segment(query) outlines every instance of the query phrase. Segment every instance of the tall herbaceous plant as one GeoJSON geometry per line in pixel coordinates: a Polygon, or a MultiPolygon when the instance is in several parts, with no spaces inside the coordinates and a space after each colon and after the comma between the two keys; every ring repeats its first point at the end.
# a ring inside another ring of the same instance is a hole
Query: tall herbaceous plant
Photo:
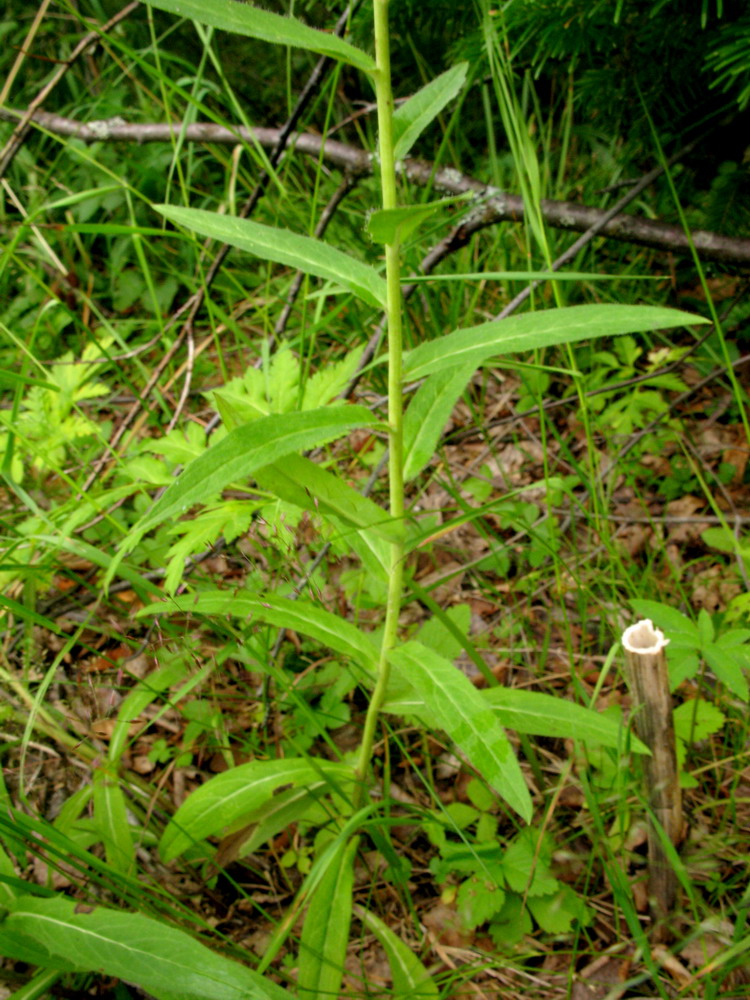
{"type": "MultiPolygon", "coordinates": [[[[324,55],[355,68],[370,81],[377,106],[381,206],[371,216],[361,240],[383,244],[382,268],[327,243],[281,228],[188,207],[155,204],[154,211],[170,223],[320,279],[326,290],[355,297],[372,309],[372,329],[385,313],[387,333],[379,364],[387,366],[387,413],[334,400],[325,405],[304,395],[296,412],[250,419],[218,404],[227,434],[189,464],[132,529],[108,571],[109,584],[125,556],[146,533],[212,499],[230,484],[253,478],[282,500],[316,512],[382,584],[386,596],[382,628],[372,635],[309,599],[294,599],[269,593],[212,591],[171,597],[140,612],[147,616],[171,609],[247,619],[299,632],[352,663],[370,697],[359,748],[350,763],[304,757],[248,762],[213,777],[187,798],[165,828],[158,850],[166,863],[212,837],[247,828],[246,852],[258,847],[326,801],[335,831],[321,849],[255,972],[211,952],[177,928],[157,924],[153,918],[98,906],[87,913],[66,897],[18,896],[7,903],[4,947],[26,961],[54,969],[97,970],[140,984],[156,996],[267,997],[289,995],[263,974],[304,912],[298,959],[297,993],[307,998],[339,996],[353,909],[354,864],[364,832],[385,852],[389,850],[382,816],[383,799],[371,797],[373,748],[382,712],[406,715],[445,732],[465,760],[524,823],[531,823],[535,807],[518,761],[501,723],[527,718],[526,732],[562,733],[616,747],[620,738],[616,724],[582,707],[531,692],[479,691],[453,663],[418,641],[405,641],[399,630],[405,560],[421,541],[419,526],[405,510],[405,486],[430,464],[449,414],[477,368],[498,356],[594,338],[704,322],[686,314],[661,308],[587,305],[530,313],[437,336],[403,353],[400,243],[444,204],[401,204],[397,167],[423,130],[470,83],[465,63],[451,68],[394,109],[389,57],[388,0],[374,0],[372,55],[338,37],[234,0],[159,0],[152,6],[218,29],[324,55]],[[325,469],[304,454],[344,437],[357,428],[371,428],[388,436],[388,508],[357,493],[332,466],[325,469]],[[405,409],[403,385],[419,383],[405,409]]],[[[401,992],[436,997],[437,988],[422,965],[376,916],[360,906],[356,914],[383,945],[401,992]]],[[[139,708],[125,701],[121,722],[139,708]]]]}

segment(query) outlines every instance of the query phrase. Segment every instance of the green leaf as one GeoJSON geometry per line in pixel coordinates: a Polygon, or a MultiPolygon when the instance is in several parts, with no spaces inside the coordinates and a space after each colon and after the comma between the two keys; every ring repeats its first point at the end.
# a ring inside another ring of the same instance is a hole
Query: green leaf
{"type": "Polygon", "coordinates": [[[353,875],[353,864],[358,844],[358,837],[347,842],[343,840],[324,875],[311,896],[303,927],[300,944],[297,995],[302,1000],[328,1000],[339,996],[344,971],[352,909],[353,875]]]}
{"type": "Polygon", "coordinates": [[[722,729],[726,721],[726,717],[722,711],[713,704],[702,699],[698,698],[683,703],[673,710],[673,720],[675,736],[686,743],[701,741],[718,732],[722,729]]]}
{"type": "Polygon", "coordinates": [[[679,311],[659,307],[614,305],[574,306],[518,315],[460,330],[420,345],[404,356],[404,377],[410,379],[420,378],[433,372],[470,362],[476,367],[493,356],[537,349],[592,338],[707,323],[707,319],[679,311]]]}
{"type": "Polygon", "coordinates": [[[0,387],[7,386],[21,386],[30,385],[35,386],[55,392],[60,392],[60,387],[53,383],[38,379],[6,369],[0,367],[0,387]]]}
{"type": "Polygon", "coordinates": [[[457,897],[457,910],[465,929],[474,929],[484,923],[500,911],[504,905],[506,896],[504,890],[491,879],[483,873],[474,875],[462,883],[459,889],[457,897]]]}
{"type": "Polygon", "coordinates": [[[190,795],[177,811],[165,830],[160,842],[159,851],[165,861],[172,860],[186,850],[195,842],[222,832],[228,827],[236,824],[270,798],[278,788],[288,785],[303,785],[311,789],[325,787],[328,782],[352,780],[352,769],[346,765],[323,761],[310,761],[292,758],[283,760],[253,761],[214,776],[190,795]]]}
{"type": "Polygon", "coordinates": [[[551,873],[548,866],[548,855],[542,842],[541,849],[538,845],[538,829],[527,828],[510,844],[502,859],[502,870],[509,886],[515,891],[528,896],[543,896],[557,891],[561,885],[551,873]]]}
{"type": "Polygon", "coordinates": [[[585,905],[572,891],[569,887],[564,886],[556,893],[539,897],[529,897],[528,902],[529,909],[542,930],[550,934],[564,934],[570,931],[574,921],[578,921],[582,926],[591,922],[591,917],[585,905]]]}
{"type": "Polygon", "coordinates": [[[241,481],[257,470],[288,454],[327,443],[355,427],[372,426],[378,423],[364,407],[346,405],[286,414],[282,420],[276,415],[269,415],[250,424],[237,427],[186,466],[184,471],[131,530],[110,565],[104,579],[105,588],[125,553],[132,548],[148,530],[185,512],[195,504],[209,499],[233,482],[241,481]]]}
{"type": "Polygon", "coordinates": [[[179,658],[156,669],[147,677],[139,682],[121,703],[114,728],[109,742],[108,759],[114,765],[119,764],[128,739],[130,727],[144,710],[165,690],[179,683],[187,673],[187,664],[179,658]]]}
{"type": "Polygon", "coordinates": [[[529,793],[512,747],[492,710],[468,678],[449,661],[418,642],[411,641],[391,651],[389,658],[402,679],[406,679],[432,716],[494,789],[528,822],[532,814],[532,805],[529,793]]]}
{"type": "Polygon", "coordinates": [[[184,1000],[289,1000],[291,994],[248,969],[213,952],[185,932],[160,921],[134,913],[126,913],[99,906],[91,908],[67,898],[41,899],[24,895],[16,901],[0,926],[0,952],[10,957],[33,954],[32,962],[43,967],[99,973],[133,983],[152,993],[179,995],[184,1000]]]}
{"type": "Polygon", "coordinates": [[[374,242],[385,244],[401,243],[407,240],[418,227],[446,206],[466,200],[465,194],[455,197],[419,204],[403,206],[393,209],[381,209],[372,212],[367,219],[366,230],[374,242]]]}
{"type": "Polygon", "coordinates": [[[296,601],[271,595],[252,596],[228,591],[205,591],[193,596],[182,595],[142,608],[138,613],[139,617],[160,614],[174,610],[209,615],[227,615],[247,619],[255,619],[271,625],[296,631],[314,638],[329,648],[349,657],[368,670],[373,670],[377,662],[377,650],[366,633],[341,617],[303,600],[296,601]]]}
{"type": "Polygon", "coordinates": [[[376,64],[370,55],[336,36],[310,27],[293,18],[281,16],[235,0],[212,0],[208,3],[203,0],[148,0],[153,6],[213,27],[276,44],[298,48],[336,59],[368,72],[374,71],[376,64]]]}
{"type": "Polygon", "coordinates": [[[246,828],[244,836],[236,847],[236,856],[240,858],[255,851],[285,829],[304,820],[308,822],[323,825],[330,816],[330,809],[321,804],[321,795],[309,791],[305,788],[291,788],[278,793],[260,807],[242,818],[242,827],[246,828]]]}
{"type": "Polygon", "coordinates": [[[381,920],[374,914],[360,906],[355,906],[355,912],[367,930],[375,936],[383,949],[390,966],[392,981],[392,995],[395,1000],[439,1000],[439,990],[429,972],[404,942],[381,920]]]}
{"type": "Polygon", "coordinates": [[[0,609],[10,612],[17,618],[40,626],[58,635],[63,634],[62,629],[53,621],[45,616],[38,614],[35,610],[28,608],[23,604],[0,593],[0,609]]]}
{"type": "Polygon", "coordinates": [[[490,934],[493,940],[503,950],[509,950],[526,935],[532,932],[532,921],[522,898],[515,895],[509,895],[502,909],[494,918],[490,927],[490,934]]]}
{"type": "Polygon", "coordinates": [[[386,302],[386,287],[384,279],[370,266],[320,240],[283,229],[263,225],[249,220],[226,216],[205,210],[163,205],[152,205],[154,209],[171,221],[206,236],[231,245],[266,260],[285,265],[333,282],[349,291],[370,305],[380,309],[386,302]]]}
{"type": "MultiPolygon", "coordinates": [[[[483,283],[487,281],[518,281],[528,283],[535,281],[572,281],[621,280],[621,274],[606,274],[595,272],[557,271],[515,271],[492,271],[420,275],[404,275],[401,279],[404,283],[437,282],[459,282],[474,281],[483,283]]],[[[627,280],[664,280],[664,275],[629,275],[627,280]]]]}
{"type": "Polygon", "coordinates": [[[717,644],[711,644],[703,647],[701,654],[716,676],[732,693],[745,702],[750,701],[750,692],[744,673],[745,662],[742,656],[737,656],[737,651],[730,648],[723,648],[717,644]]]}
{"type": "Polygon", "coordinates": [[[434,456],[438,441],[457,401],[474,371],[475,365],[471,363],[433,373],[420,387],[409,404],[404,420],[403,432],[404,438],[404,480],[408,482],[419,474],[434,456]]]}
{"type": "Polygon", "coordinates": [[[570,738],[590,744],[624,750],[626,748],[637,753],[650,754],[648,748],[633,734],[628,734],[620,721],[565,699],[537,692],[499,686],[481,691],[482,699],[492,707],[501,725],[519,732],[540,736],[570,738]]]}
{"type": "Polygon", "coordinates": [[[466,79],[469,63],[463,62],[454,66],[430,82],[414,94],[394,112],[393,121],[394,155],[396,159],[403,159],[408,153],[418,137],[430,123],[460,91],[466,79]]]}
{"type": "Polygon", "coordinates": [[[93,771],[93,802],[95,823],[104,845],[106,860],[116,871],[128,873],[133,866],[135,858],[134,848],[124,795],[116,773],[100,766],[93,771]]]}
{"type": "Polygon", "coordinates": [[[337,517],[346,524],[359,530],[367,530],[389,541],[398,541],[403,535],[403,524],[392,519],[389,514],[370,499],[364,496],[336,476],[303,456],[287,455],[283,461],[256,471],[255,479],[260,486],[284,500],[309,511],[337,517]]]}
{"type": "Polygon", "coordinates": [[[698,628],[688,617],[672,607],[657,602],[638,599],[633,599],[629,603],[641,617],[650,619],[654,625],[664,631],[671,644],[675,643],[688,648],[697,648],[700,644],[700,634],[698,628]]]}

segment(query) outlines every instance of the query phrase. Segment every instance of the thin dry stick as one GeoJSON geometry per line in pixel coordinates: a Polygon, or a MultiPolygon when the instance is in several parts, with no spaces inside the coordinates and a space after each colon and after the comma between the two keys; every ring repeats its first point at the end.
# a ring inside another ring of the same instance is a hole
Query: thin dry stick
{"type": "Polygon", "coordinates": [[[4,176],[21,147],[35,114],[57,84],[82,53],[123,20],[140,5],[140,0],[133,0],[112,17],[102,26],[94,29],[81,39],[66,60],[61,63],[21,116],[15,129],[0,154],[0,179],[4,176]]]}
{"type": "Polygon", "coordinates": [[[649,899],[654,922],[654,938],[663,941],[669,932],[665,922],[674,905],[677,885],[675,872],[668,858],[662,837],[668,838],[674,846],[682,837],[682,804],[677,765],[668,672],[664,650],[668,642],[661,631],[655,628],[650,620],[644,619],[625,630],[622,637],[635,704],[635,728],[639,737],[651,751],[651,757],[645,758],[644,769],[651,813],[649,827],[649,899]]]}
{"type": "MultiPolygon", "coordinates": [[[[692,252],[689,238],[681,227],[621,212],[605,221],[612,211],[572,202],[541,199],[540,210],[545,223],[549,227],[587,234],[592,230],[604,237],[660,250],[688,254],[692,252]]],[[[403,175],[418,186],[430,186],[446,195],[475,194],[480,202],[476,210],[464,222],[472,232],[505,221],[521,222],[525,211],[522,198],[485,184],[452,168],[436,169],[434,164],[419,160],[406,159],[401,166],[403,175]]],[[[88,123],[43,112],[33,115],[33,123],[53,134],[77,137],[86,141],[169,142],[180,123],[125,123],[115,120],[88,123]]],[[[374,168],[373,159],[365,150],[334,140],[307,133],[289,135],[289,143],[296,151],[317,158],[323,157],[330,165],[355,173],[371,174],[374,168]]],[[[231,128],[211,123],[193,123],[180,128],[187,142],[226,143],[255,142],[264,147],[274,147],[280,136],[280,129],[259,127],[251,130],[241,126],[231,128]]],[[[709,231],[693,230],[691,236],[698,258],[743,266],[750,266],[750,239],[736,238],[709,231]]],[[[21,112],[0,107],[0,119],[17,120],[21,112]]]]}
{"type": "Polygon", "coordinates": [[[30,50],[33,41],[43,20],[51,0],[42,0],[34,16],[33,20],[10,71],[0,91],[0,105],[5,104],[13,84],[24,61],[30,50]]]}

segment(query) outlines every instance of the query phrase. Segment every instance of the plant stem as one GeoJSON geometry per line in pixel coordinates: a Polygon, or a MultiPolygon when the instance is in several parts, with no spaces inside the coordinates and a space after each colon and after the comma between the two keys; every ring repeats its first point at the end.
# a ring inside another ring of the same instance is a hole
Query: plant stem
{"type": "MultiPolygon", "coordinates": [[[[402,523],[404,514],[403,451],[402,349],[402,307],[400,281],[400,248],[398,242],[385,245],[387,297],[389,460],[389,495],[391,516],[402,523]]],[[[396,642],[403,587],[404,541],[391,543],[385,626],[381,646],[375,686],[367,712],[356,773],[357,781],[354,795],[355,809],[359,807],[363,798],[379,713],[385,697],[390,670],[388,655],[396,642]]],[[[374,75],[378,120],[382,202],[383,209],[395,209],[397,204],[392,114],[393,116],[388,25],[388,0],[374,0],[374,28],[376,69],[374,75]]]]}

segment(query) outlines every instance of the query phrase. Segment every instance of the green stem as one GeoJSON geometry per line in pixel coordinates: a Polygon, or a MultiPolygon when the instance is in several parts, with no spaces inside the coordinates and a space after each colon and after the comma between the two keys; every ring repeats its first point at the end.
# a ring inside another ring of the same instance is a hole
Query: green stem
{"type": "MultiPolygon", "coordinates": [[[[402,307],[400,281],[400,246],[396,242],[385,246],[387,298],[388,361],[389,477],[390,514],[403,524],[404,510],[403,456],[402,345],[402,307]]],[[[396,642],[403,590],[404,542],[400,540],[391,544],[385,626],[381,645],[375,686],[367,712],[356,773],[357,781],[354,796],[355,809],[360,807],[364,795],[379,713],[385,698],[390,670],[388,655],[396,642]]],[[[378,118],[382,204],[384,209],[394,209],[397,205],[392,116],[393,112],[388,25],[388,0],[374,0],[374,26],[376,69],[374,73],[378,118]]]]}

